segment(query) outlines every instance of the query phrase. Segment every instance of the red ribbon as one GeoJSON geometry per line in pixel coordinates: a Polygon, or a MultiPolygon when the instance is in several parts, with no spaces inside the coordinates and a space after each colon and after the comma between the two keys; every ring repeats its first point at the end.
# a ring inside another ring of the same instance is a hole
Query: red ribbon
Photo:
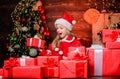
{"type": "Polygon", "coordinates": [[[117,37],[118,37],[118,33],[116,31],[112,31],[112,34],[105,35],[107,36],[105,37],[109,37],[113,40],[111,41],[116,41],[117,37]]]}
{"type": "Polygon", "coordinates": [[[81,55],[78,53],[77,53],[74,58],[73,60],[87,60],[89,58],[87,57],[89,56],[81,55]]]}
{"type": "Polygon", "coordinates": [[[6,68],[4,69],[9,69],[15,67],[15,66],[19,66],[19,61],[18,63],[17,58],[10,57],[10,59],[6,62],[4,66],[6,68]]]}
{"type": "Polygon", "coordinates": [[[47,61],[47,62],[43,64],[49,67],[54,67],[58,66],[58,62],[54,60],[56,59],[52,58],[49,58],[48,56],[47,61]]]}

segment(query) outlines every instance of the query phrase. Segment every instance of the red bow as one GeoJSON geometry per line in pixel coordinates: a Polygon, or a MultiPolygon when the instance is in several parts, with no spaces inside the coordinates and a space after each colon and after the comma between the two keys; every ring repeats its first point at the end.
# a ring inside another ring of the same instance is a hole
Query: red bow
{"type": "Polygon", "coordinates": [[[18,60],[17,62],[17,58],[12,58],[12,57],[5,63],[4,67],[7,69],[9,69],[19,65],[18,60]]]}

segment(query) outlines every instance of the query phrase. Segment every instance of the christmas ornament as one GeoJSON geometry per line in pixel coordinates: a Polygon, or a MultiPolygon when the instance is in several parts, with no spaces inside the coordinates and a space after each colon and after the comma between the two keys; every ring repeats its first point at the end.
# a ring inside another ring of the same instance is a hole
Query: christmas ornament
{"type": "Polygon", "coordinates": [[[16,48],[20,48],[20,46],[21,45],[17,44],[13,47],[16,48]]]}
{"type": "Polygon", "coordinates": [[[17,16],[15,16],[15,20],[18,21],[19,17],[17,16]]]}
{"type": "Polygon", "coordinates": [[[35,48],[31,48],[29,54],[32,58],[33,57],[37,56],[37,54],[38,54],[36,49],[35,48]]]}
{"type": "Polygon", "coordinates": [[[40,30],[40,33],[43,33],[44,31],[44,27],[42,26],[40,30]]]}
{"type": "Polygon", "coordinates": [[[27,30],[28,32],[28,28],[24,26],[23,28],[22,26],[22,31],[26,32],[27,30]]]}
{"type": "Polygon", "coordinates": [[[44,11],[44,7],[41,7],[41,9],[39,9],[41,13],[42,14],[43,14],[45,10],[44,11]]]}
{"type": "Polygon", "coordinates": [[[42,15],[42,19],[45,20],[46,20],[46,16],[44,15],[42,15]]]}
{"type": "Polygon", "coordinates": [[[28,13],[28,9],[25,9],[24,12],[26,15],[28,13]]]}
{"type": "Polygon", "coordinates": [[[17,41],[17,37],[13,37],[13,41],[17,41]]]}
{"type": "Polygon", "coordinates": [[[93,8],[88,9],[86,12],[85,11],[83,18],[84,16],[84,20],[90,24],[96,23],[100,15],[99,11],[93,8]]]}
{"type": "Polygon", "coordinates": [[[21,18],[21,22],[26,22],[26,18],[22,17],[24,18],[21,18]]]}
{"type": "Polygon", "coordinates": [[[9,46],[8,51],[13,52],[14,52],[14,50],[11,46],[10,48],[9,46]]]}
{"type": "Polygon", "coordinates": [[[45,36],[49,37],[50,35],[50,33],[47,29],[44,33],[45,36]]]}

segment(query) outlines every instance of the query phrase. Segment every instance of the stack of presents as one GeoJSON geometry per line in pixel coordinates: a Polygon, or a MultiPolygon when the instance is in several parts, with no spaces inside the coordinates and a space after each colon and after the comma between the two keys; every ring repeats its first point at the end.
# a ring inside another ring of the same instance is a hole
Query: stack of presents
{"type": "Polygon", "coordinates": [[[91,76],[120,76],[120,47],[119,42],[120,44],[119,37],[120,30],[116,29],[112,30],[103,29],[102,34],[102,41],[104,44],[104,46],[96,45],[91,45],[91,47],[87,48],[83,46],[79,47],[70,47],[68,53],[68,59],[64,60],[60,60],[59,56],[52,56],[48,55],[44,56],[38,56],[34,58],[28,57],[15,58],[11,57],[10,58],[9,60],[6,60],[5,59],[3,68],[0,69],[0,75],[1,79],[6,78],[30,78],[40,79],[45,78],[87,78],[91,76]]]}

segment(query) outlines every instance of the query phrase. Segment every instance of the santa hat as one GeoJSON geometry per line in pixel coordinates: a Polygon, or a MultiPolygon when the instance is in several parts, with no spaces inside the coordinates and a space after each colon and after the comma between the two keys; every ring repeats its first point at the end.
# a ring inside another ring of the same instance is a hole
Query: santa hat
{"type": "Polygon", "coordinates": [[[73,26],[76,22],[74,18],[72,18],[74,17],[68,14],[66,12],[63,16],[55,21],[55,26],[56,28],[56,24],[60,24],[64,26],[69,30],[72,31],[73,26]]]}

